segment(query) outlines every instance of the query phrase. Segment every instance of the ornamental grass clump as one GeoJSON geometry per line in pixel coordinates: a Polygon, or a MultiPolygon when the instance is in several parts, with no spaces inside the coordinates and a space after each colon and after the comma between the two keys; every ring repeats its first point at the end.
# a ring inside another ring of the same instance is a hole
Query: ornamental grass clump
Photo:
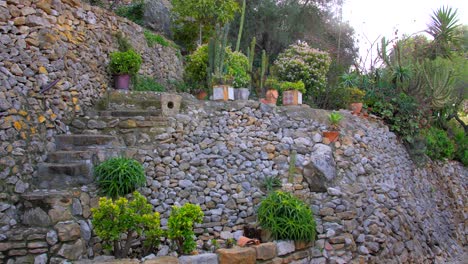
{"type": "Polygon", "coordinates": [[[102,194],[109,197],[114,198],[128,194],[132,192],[137,188],[145,185],[146,179],[143,166],[137,160],[121,157],[115,157],[107,160],[95,167],[94,174],[96,178],[97,184],[102,194]]]}
{"type": "Polygon", "coordinates": [[[107,249],[112,250],[117,258],[126,258],[132,245],[138,237],[143,238],[143,242],[145,253],[150,252],[158,245],[163,232],[160,227],[160,213],[152,211],[152,205],[147,202],[146,198],[137,192],[133,192],[133,200],[130,201],[125,198],[120,198],[114,201],[105,197],[100,198],[98,207],[91,209],[93,216],[92,222],[96,235],[103,240],[104,245],[107,249]]]}
{"type": "Polygon", "coordinates": [[[311,209],[302,201],[291,194],[280,191],[276,191],[270,193],[261,203],[258,212],[258,220],[262,228],[266,229],[270,231],[274,239],[302,241],[314,241],[316,234],[316,223],[311,209]]]}

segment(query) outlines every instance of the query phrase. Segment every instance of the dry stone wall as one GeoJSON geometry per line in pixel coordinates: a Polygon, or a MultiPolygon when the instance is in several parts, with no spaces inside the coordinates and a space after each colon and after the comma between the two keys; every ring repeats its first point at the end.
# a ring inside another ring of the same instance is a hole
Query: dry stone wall
{"type": "Polygon", "coordinates": [[[67,132],[67,123],[74,117],[84,115],[84,110],[93,105],[111,85],[111,77],[107,68],[110,52],[117,50],[117,43],[112,35],[119,31],[129,38],[134,47],[143,56],[143,64],[140,73],[152,76],[163,82],[181,79],[183,72],[182,63],[175,48],[158,46],[151,48],[147,46],[141,27],[125,19],[116,16],[105,10],[82,3],[78,0],[0,0],[0,230],[2,234],[20,222],[16,207],[22,193],[28,190],[37,163],[44,160],[47,152],[54,149],[54,134],[67,132]]]}

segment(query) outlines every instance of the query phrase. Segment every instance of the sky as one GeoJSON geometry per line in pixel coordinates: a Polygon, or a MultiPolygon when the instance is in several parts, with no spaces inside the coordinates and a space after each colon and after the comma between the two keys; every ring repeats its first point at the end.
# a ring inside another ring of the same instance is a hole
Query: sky
{"type": "MultiPolygon", "coordinates": [[[[468,24],[468,0],[394,0],[390,1],[376,0],[345,0],[343,7],[343,21],[348,21],[355,31],[355,36],[359,41],[360,55],[369,59],[371,54],[368,50],[373,42],[377,39],[380,44],[380,37],[384,36],[388,39],[392,39],[397,29],[400,37],[404,34],[409,35],[426,29],[426,25],[430,22],[433,11],[443,6],[447,6],[458,9],[458,18],[460,23],[464,24],[468,24]]],[[[371,56],[376,57],[376,52],[374,49],[371,56]]]]}

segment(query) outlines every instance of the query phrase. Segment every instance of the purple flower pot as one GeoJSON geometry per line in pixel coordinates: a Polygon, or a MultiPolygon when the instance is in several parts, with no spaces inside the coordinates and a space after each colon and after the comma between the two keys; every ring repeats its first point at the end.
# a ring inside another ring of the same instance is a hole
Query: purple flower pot
{"type": "Polygon", "coordinates": [[[130,79],[130,75],[128,74],[125,74],[121,75],[114,75],[115,87],[115,89],[129,90],[130,79]]]}

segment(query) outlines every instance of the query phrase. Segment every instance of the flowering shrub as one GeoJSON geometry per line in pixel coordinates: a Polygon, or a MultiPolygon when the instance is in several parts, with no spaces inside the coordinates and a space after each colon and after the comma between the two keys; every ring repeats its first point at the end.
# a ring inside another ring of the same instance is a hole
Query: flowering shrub
{"type": "Polygon", "coordinates": [[[300,80],[304,82],[308,95],[317,96],[325,91],[327,81],[326,76],[330,66],[331,60],[327,52],[325,52],[312,48],[305,42],[300,42],[292,45],[278,56],[278,58],[274,63],[276,67],[278,76],[281,80],[286,81],[295,82],[300,80]]]}

